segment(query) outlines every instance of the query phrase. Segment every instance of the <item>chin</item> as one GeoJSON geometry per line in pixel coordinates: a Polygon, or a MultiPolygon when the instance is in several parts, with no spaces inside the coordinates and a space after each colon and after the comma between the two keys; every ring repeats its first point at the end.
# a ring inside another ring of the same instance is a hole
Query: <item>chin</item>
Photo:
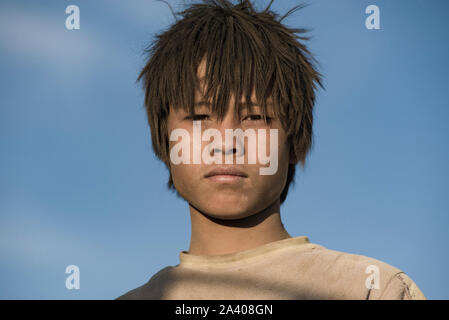
{"type": "Polygon", "coordinates": [[[216,211],[211,213],[210,212],[204,213],[210,217],[217,219],[224,220],[236,220],[245,218],[250,216],[253,214],[248,214],[248,212],[228,212],[230,211],[224,212],[225,211],[217,212],[216,211]]]}
{"type": "Polygon", "coordinates": [[[245,218],[253,214],[253,210],[251,210],[251,206],[239,204],[237,206],[236,202],[227,201],[223,202],[208,203],[201,207],[205,210],[200,210],[206,215],[217,219],[228,220],[233,220],[245,218]]]}
{"type": "Polygon", "coordinates": [[[251,206],[234,206],[228,202],[228,203],[221,205],[213,205],[215,206],[206,205],[204,211],[201,212],[210,217],[223,220],[236,220],[246,218],[253,215],[258,211],[251,206]]]}

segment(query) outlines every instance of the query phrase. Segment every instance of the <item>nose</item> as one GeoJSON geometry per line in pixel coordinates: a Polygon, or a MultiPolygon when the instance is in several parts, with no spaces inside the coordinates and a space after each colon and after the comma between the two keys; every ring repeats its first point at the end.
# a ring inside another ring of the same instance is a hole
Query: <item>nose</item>
{"type": "Polygon", "coordinates": [[[226,145],[226,141],[223,141],[221,145],[216,144],[211,151],[213,156],[217,153],[222,153],[226,156],[233,156],[234,154],[237,156],[243,155],[243,145],[242,147],[238,141],[235,145],[232,143],[234,145],[226,145]]]}
{"type": "Polygon", "coordinates": [[[217,121],[217,129],[220,133],[222,138],[221,144],[219,143],[213,143],[211,153],[212,151],[214,156],[216,152],[221,153],[225,155],[225,159],[228,158],[229,160],[225,162],[232,161],[234,156],[239,157],[244,157],[244,142],[238,135],[232,136],[233,132],[237,129],[241,129],[241,125],[240,121],[237,116],[233,115],[232,108],[230,108],[225,116],[222,121],[217,121]]]}

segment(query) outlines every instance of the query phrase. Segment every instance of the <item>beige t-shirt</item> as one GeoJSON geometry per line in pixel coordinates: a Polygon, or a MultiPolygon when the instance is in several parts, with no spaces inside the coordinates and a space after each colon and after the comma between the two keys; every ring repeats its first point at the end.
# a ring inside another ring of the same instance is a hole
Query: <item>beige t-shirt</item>
{"type": "Polygon", "coordinates": [[[145,284],[117,298],[118,299],[205,299],[219,300],[226,299],[232,300],[237,299],[247,300],[258,299],[350,299],[354,300],[371,299],[417,300],[426,298],[415,283],[402,271],[384,262],[365,256],[331,250],[317,244],[310,243],[308,237],[300,236],[277,241],[244,251],[214,256],[194,256],[183,250],[180,254],[180,261],[178,265],[165,267],[157,273],[145,284]]]}

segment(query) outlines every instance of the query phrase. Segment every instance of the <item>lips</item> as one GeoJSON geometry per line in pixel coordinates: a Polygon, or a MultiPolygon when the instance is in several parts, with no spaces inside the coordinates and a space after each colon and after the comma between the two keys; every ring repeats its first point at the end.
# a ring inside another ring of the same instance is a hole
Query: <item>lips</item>
{"type": "Polygon", "coordinates": [[[217,167],[209,171],[205,176],[206,180],[214,184],[225,185],[239,186],[248,176],[245,172],[234,167],[217,167]]]}
{"type": "Polygon", "coordinates": [[[245,173],[245,172],[234,167],[217,167],[209,171],[205,176],[205,178],[208,178],[216,176],[243,177],[245,178],[249,176],[245,173]]]}

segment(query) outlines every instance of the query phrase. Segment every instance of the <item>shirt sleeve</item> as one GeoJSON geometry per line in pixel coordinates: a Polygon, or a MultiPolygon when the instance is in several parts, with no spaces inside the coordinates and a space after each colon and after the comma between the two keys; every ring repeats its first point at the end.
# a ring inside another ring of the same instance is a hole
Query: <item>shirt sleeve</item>
{"type": "Polygon", "coordinates": [[[427,300],[423,293],[413,280],[406,274],[404,272],[400,272],[393,276],[391,280],[390,280],[381,296],[381,299],[388,300],[427,300]]]}

